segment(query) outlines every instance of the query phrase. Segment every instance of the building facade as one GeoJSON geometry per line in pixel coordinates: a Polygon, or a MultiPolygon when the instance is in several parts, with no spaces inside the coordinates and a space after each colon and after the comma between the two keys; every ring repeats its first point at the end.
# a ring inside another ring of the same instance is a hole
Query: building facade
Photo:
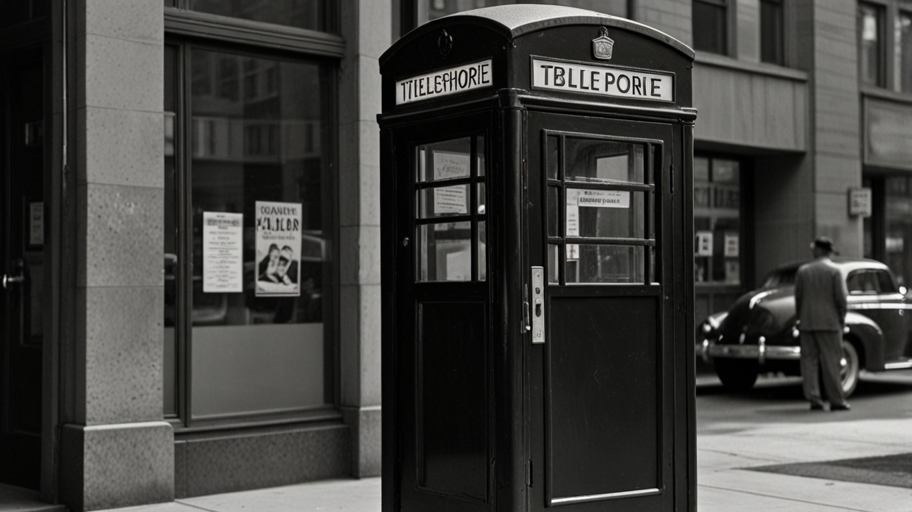
{"type": "MultiPolygon", "coordinates": [[[[3,332],[0,389],[0,482],[38,490],[42,500],[90,510],[344,476],[363,477],[380,474],[379,138],[375,117],[380,110],[379,56],[395,38],[427,20],[473,8],[512,2],[501,0],[27,0],[0,7],[0,91],[3,105],[0,213],[3,332]]],[[[662,31],[697,49],[693,101],[699,112],[695,134],[696,316],[722,309],[778,264],[808,258],[808,242],[819,234],[832,237],[843,254],[881,259],[908,285],[912,278],[912,97],[912,1],[894,0],[567,0],[552,2],[628,17],[662,31]]]]}

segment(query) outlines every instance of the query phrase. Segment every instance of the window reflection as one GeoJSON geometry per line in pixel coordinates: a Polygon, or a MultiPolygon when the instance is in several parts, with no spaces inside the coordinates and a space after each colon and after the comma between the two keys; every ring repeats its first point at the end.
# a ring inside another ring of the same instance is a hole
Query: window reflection
{"type": "Polygon", "coordinates": [[[694,157],[694,216],[695,238],[695,282],[700,283],[714,283],[736,285],[741,284],[741,247],[742,243],[740,213],[741,208],[740,163],[734,160],[694,157]]]}
{"type": "Polygon", "coordinates": [[[321,197],[323,184],[321,179],[319,69],[317,65],[274,61],[216,52],[194,51],[193,68],[191,137],[194,244],[193,325],[242,325],[264,323],[301,323],[322,321],[322,292],[324,247],[321,197]],[[268,256],[268,249],[259,247],[257,236],[257,202],[284,204],[300,210],[295,213],[300,223],[299,247],[278,244],[299,275],[300,296],[267,297],[257,291],[258,262],[268,256]],[[243,213],[243,293],[204,293],[202,285],[206,269],[203,259],[203,217],[208,212],[243,213]],[[297,94],[307,89],[308,95],[297,94]]]}

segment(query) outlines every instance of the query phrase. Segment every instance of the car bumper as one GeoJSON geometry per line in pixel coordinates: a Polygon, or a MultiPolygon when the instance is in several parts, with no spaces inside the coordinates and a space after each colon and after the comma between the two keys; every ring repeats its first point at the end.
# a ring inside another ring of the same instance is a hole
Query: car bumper
{"type": "Polygon", "coordinates": [[[704,361],[709,362],[714,358],[752,359],[757,361],[761,364],[767,360],[800,360],[800,347],[796,346],[769,346],[764,343],[760,343],[756,345],[718,345],[709,340],[704,340],[701,346],[698,348],[697,353],[703,357],[704,361]]]}

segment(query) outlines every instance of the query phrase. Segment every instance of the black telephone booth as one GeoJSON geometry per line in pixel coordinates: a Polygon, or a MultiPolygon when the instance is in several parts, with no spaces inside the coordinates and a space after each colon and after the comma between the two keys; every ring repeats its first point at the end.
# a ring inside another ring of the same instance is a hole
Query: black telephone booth
{"type": "Polygon", "coordinates": [[[480,9],[431,21],[406,35],[381,57],[382,88],[381,141],[383,364],[383,511],[539,511],[554,507],[567,511],[695,510],[695,447],[693,329],[692,129],[696,113],[691,107],[692,50],[669,36],[633,21],[569,7],[513,5],[480,9]]]}

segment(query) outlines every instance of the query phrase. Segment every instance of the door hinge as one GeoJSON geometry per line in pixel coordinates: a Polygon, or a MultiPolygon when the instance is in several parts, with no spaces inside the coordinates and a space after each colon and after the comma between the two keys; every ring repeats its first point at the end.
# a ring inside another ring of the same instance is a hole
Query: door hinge
{"type": "Polygon", "coordinates": [[[532,487],[533,482],[532,478],[532,474],[533,464],[531,459],[528,459],[526,465],[526,484],[528,487],[532,487]]]}
{"type": "Polygon", "coordinates": [[[670,174],[669,172],[670,178],[670,194],[673,195],[674,193],[674,182],[675,184],[674,174],[675,168],[674,170],[674,166],[673,162],[670,166],[670,174]]]}

